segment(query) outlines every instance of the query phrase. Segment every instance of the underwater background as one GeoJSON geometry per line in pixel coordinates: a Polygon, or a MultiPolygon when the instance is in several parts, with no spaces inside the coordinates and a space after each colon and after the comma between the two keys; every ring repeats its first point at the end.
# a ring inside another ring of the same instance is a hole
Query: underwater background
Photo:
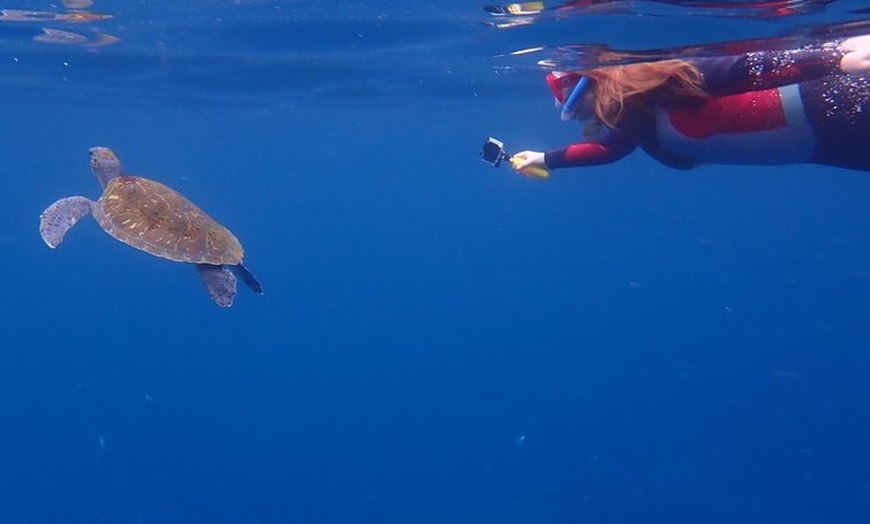
{"type": "Polygon", "coordinates": [[[613,166],[557,171],[548,181],[530,180],[479,162],[479,146],[488,135],[503,139],[510,150],[552,148],[577,139],[579,127],[560,122],[536,55],[503,56],[518,49],[580,42],[640,50],[772,36],[860,18],[861,2],[837,2],[809,15],[779,18],[639,13],[642,3],[614,13],[588,13],[498,30],[481,3],[459,0],[431,2],[98,0],[90,6],[21,0],[0,18],[2,107],[0,249],[5,277],[0,354],[0,520],[3,524],[78,523],[375,523],[870,523],[868,299],[870,295],[870,178],[864,173],[817,166],[665,168],[639,151],[613,166]],[[155,258],[112,240],[88,217],[53,251],[36,231],[40,213],[53,200],[76,193],[97,199],[100,186],[87,167],[88,147],[111,146],[129,171],[170,184],[232,230],[246,246],[246,263],[266,287],[262,298],[242,287],[231,310],[214,306],[193,268],[155,258]]]}

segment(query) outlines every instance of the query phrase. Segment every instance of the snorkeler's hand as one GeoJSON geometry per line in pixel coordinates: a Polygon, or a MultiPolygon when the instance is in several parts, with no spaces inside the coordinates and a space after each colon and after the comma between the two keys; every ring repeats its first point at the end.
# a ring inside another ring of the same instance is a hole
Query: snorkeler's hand
{"type": "Polygon", "coordinates": [[[545,178],[549,177],[549,171],[545,162],[545,153],[541,152],[527,150],[515,154],[510,158],[511,165],[516,171],[528,177],[545,178]]]}
{"type": "Polygon", "coordinates": [[[864,72],[870,70],[870,35],[863,35],[844,40],[840,45],[840,49],[844,53],[839,65],[840,70],[845,73],[849,73],[864,72]]]}

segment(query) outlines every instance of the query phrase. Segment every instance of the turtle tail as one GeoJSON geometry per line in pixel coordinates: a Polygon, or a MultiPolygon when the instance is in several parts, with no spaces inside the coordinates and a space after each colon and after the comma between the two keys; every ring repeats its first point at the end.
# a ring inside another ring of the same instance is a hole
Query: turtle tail
{"type": "Polygon", "coordinates": [[[242,264],[238,264],[230,267],[236,275],[239,278],[255,293],[261,295],[264,293],[262,286],[256,277],[242,264]]]}

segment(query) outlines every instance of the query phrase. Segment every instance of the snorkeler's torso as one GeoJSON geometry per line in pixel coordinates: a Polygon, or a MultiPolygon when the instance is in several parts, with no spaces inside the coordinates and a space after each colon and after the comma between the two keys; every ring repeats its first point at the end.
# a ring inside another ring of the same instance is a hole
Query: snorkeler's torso
{"type": "Polygon", "coordinates": [[[731,164],[783,164],[805,162],[811,158],[815,149],[815,136],[804,109],[798,85],[793,85],[714,98],[704,101],[699,108],[689,111],[675,111],[657,110],[655,116],[655,139],[653,144],[644,144],[644,148],[653,156],[668,164],[695,164],[708,163],[731,164]]]}

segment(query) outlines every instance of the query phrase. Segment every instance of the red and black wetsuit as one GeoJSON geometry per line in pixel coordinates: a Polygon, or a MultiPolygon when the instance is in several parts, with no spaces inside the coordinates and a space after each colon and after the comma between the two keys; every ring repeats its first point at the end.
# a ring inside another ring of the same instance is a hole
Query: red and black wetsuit
{"type": "Polygon", "coordinates": [[[732,56],[689,59],[702,72],[705,89],[712,97],[691,108],[656,107],[654,113],[626,116],[617,128],[597,140],[578,143],[546,153],[546,165],[551,168],[597,165],[617,161],[639,146],[655,158],[671,167],[688,168],[705,163],[742,164],[782,164],[807,162],[870,170],[870,148],[862,145],[870,135],[870,74],[842,74],[838,68],[841,55],[836,42],[816,47],[785,51],[761,51],[732,56]]]}

